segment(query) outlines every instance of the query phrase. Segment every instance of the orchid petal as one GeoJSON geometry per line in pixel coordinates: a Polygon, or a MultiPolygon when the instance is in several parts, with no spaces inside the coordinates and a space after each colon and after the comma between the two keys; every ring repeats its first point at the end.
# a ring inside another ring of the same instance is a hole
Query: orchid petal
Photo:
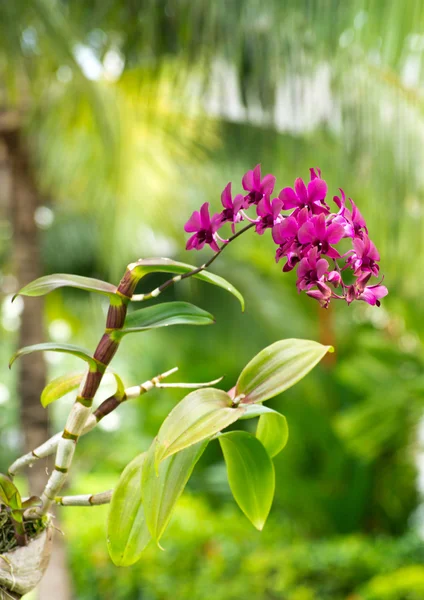
{"type": "Polygon", "coordinates": [[[253,180],[253,171],[250,170],[243,176],[242,181],[242,185],[244,190],[248,191],[252,191],[254,185],[253,180]]]}
{"type": "Polygon", "coordinates": [[[285,210],[298,207],[300,205],[300,201],[298,197],[293,189],[289,187],[282,189],[278,196],[282,202],[285,210]]]}
{"type": "Polygon", "coordinates": [[[341,258],[341,256],[339,252],[335,249],[330,246],[326,252],[325,251],[326,256],[336,259],[341,258]]]}
{"type": "Polygon", "coordinates": [[[326,233],[326,237],[327,241],[331,244],[336,244],[342,239],[345,234],[345,230],[343,226],[338,223],[334,222],[328,226],[326,233]]]}
{"type": "Polygon", "coordinates": [[[297,275],[299,279],[303,279],[308,273],[311,269],[308,259],[309,258],[303,258],[299,263],[297,269],[297,275]]]}
{"type": "Polygon", "coordinates": [[[260,191],[261,179],[261,165],[259,164],[257,165],[256,165],[253,171],[253,182],[255,189],[255,191],[260,191]]]}
{"type": "Polygon", "coordinates": [[[270,194],[273,192],[276,180],[276,177],[270,174],[268,174],[263,178],[261,183],[262,191],[265,194],[270,194]]]}
{"type": "Polygon", "coordinates": [[[318,201],[324,200],[327,193],[327,183],[323,180],[318,178],[314,178],[310,183],[309,181],[307,191],[310,204],[311,203],[318,201]]]}
{"type": "Polygon", "coordinates": [[[200,230],[201,228],[201,221],[200,214],[198,211],[194,211],[184,227],[184,230],[189,233],[190,232],[196,232],[200,230]]]}
{"type": "Polygon", "coordinates": [[[298,232],[298,239],[301,244],[306,244],[315,241],[316,236],[315,226],[311,219],[305,223],[301,227],[298,232]]]}
{"type": "Polygon", "coordinates": [[[324,241],[326,238],[326,222],[324,214],[321,214],[313,218],[314,224],[315,224],[316,238],[321,241],[324,241]]]}
{"type": "Polygon", "coordinates": [[[209,203],[207,202],[201,206],[200,211],[200,216],[202,229],[209,229],[211,224],[210,220],[209,211],[209,203]]]}
{"type": "Polygon", "coordinates": [[[318,260],[316,265],[317,277],[319,279],[328,271],[329,267],[328,261],[322,258],[318,260]]]}
{"type": "Polygon", "coordinates": [[[296,193],[301,202],[302,203],[307,204],[308,199],[307,194],[307,189],[304,182],[301,178],[297,178],[294,185],[296,193]]]}
{"type": "Polygon", "coordinates": [[[221,201],[224,208],[228,208],[231,209],[233,205],[232,203],[231,188],[231,182],[227,184],[227,185],[224,189],[221,195],[221,201]]]}

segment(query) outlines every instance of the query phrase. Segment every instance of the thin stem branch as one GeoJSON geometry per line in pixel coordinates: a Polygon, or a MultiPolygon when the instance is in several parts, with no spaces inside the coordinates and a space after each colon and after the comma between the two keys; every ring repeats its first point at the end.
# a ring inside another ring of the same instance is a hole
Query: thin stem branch
{"type": "MultiPolygon", "coordinates": [[[[49,456],[55,452],[62,436],[63,432],[59,432],[31,452],[26,454],[19,458],[9,467],[8,474],[12,478],[25,467],[30,466],[40,459],[49,456]]],[[[168,371],[158,375],[140,385],[131,387],[126,389],[124,397],[121,401],[116,403],[115,408],[121,403],[129,399],[136,398],[147,392],[154,387],[160,387],[161,380],[176,372],[178,368],[178,366],[168,371]]],[[[94,413],[89,416],[83,429],[80,435],[84,435],[93,429],[99,421],[112,411],[106,412],[106,407],[110,406],[112,401],[116,399],[116,395],[112,395],[101,403],[94,413]]]]}
{"type": "Polygon", "coordinates": [[[188,272],[174,277],[166,281],[155,289],[145,294],[136,294],[131,297],[131,301],[144,301],[153,298],[155,298],[172,285],[178,282],[193,276],[210,266],[229,244],[241,235],[253,227],[257,223],[252,222],[231,236],[225,244],[204,264],[188,272]]]}
{"type": "MultiPolygon", "coordinates": [[[[130,387],[125,389],[124,396],[120,398],[114,394],[103,401],[93,413],[89,415],[80,436],[84,435],[91,431],[100,421],[112,412],[121,404],[128,400],[137,398],[154,388],[199,389],[197,388],[208,387],[217,384],[222,378],[207,382],[197,383],[162,383],[163,379],[175,373],[179,367],[175,367],[167,372],[162,373],[139,385],[130,387]]],[[[49,456],[55,452],[62,436],[62,432],[59,432],[33,451],[17,459],[9,468],[8,473],[12,478],[25,467],[32,465],[40,459],[49,456]]]]}
{"type": "Polygon", "coordinates": [[[112,498],[113,490],[108,490],[97,494],[89,495],[91,494],[68,496],[56,496],[54,500],[56,504],[64,506],[96,506],[100,505],[109,504],[112,498]]]}

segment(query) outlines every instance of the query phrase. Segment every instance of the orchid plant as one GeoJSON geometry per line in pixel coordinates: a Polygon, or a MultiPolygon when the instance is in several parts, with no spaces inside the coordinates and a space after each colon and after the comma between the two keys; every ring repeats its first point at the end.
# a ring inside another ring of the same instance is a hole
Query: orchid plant
{"type": "Polygon", "coordinates": [[[284,416],[262,404],[302,379],[332,348],[313,341],[295,339],[276,341],[253,358],[241,371],[235,385],[230,383],[228,392],[216,387],[222,378],[206,383],[163,383],[178,370],[172,368],[141,384],[128,387],[110,366],[124,336],[170,325],[208,325],[215,322],[211,314],[188,302],[166,302],[135,310],[127,310],[132,304],[157,298],[166,288],[192,276],[234,294],[244,308],[243,296],[230,282],[206,270],[227,245],[252,228],[260,235],[269,229],[277,246],[276,260],[286,259],[283,271],[297,270],[297,288],[327,307],[331,299],[362,300],[377,306],[388,291],[381,283],[367,285],[371,277],[379,275],[378,252],[369,238],[365,222],[352,200],[348,208],[344,192],[334,198],[337,210],[333,213],[326,202],[327,186],[318,169],[311,169],[311,180],[307,185],[300,179],[271,199],[276,177],[269,175],[262,177],[259,165],[244,175],[242,182],[245,193],[232,197],[230,182],[221,195],[223,210],[211,217],[207,202],[187,222],[185,230],[191,234],[186,249],[201,249],[207,243],[215,253],[200,268],[163,258],[140,259],[128,266],[118,286],[99,280],[67,274],[48,275],[26,285],[18,294],[25,296],[41,296],[67,285],[106,296],[109,301],[105,330],[93,354],[72,344],[42,343],[20,349],[11,359],[10,365],[21,356],[40,351],[66,352],[87,362],[87,372],[61,376],[48,384],[40,399],[44,407],[78,388],[75,400],[63,430],[29,453],[17,459],[0,479],[0,530],[8,531],[8,545],[0,550],[5,561],[0,567],[0,598],[19,597],[30,590],[42,576],[46,564],[34,566],[39,573],[28,578],[28,565],[20,574],[19,552],[35,547],[35,542],[50,525],[49,511],[54,504],[65,506],[90,506],[110,504],[107,528],[107,545],[112,561],[118,566],[128,566],[139,560],[144,549],[152,540],[159,545],[175,506],[206,446],[216,440],[221,446],[227,469],[230,488],[239,507],[256,528],[263,529],[272,504],[275,484],[273,458],[287,445],[288,427],[284,416]],[[125,403],[155,388],[193,388],[167,416],[148,449],[135,457],[124,469],[114,488],[95,495],[63,496],[61,491],[71,467],[79,438],[94,429],[98,422],[125,403]],[[55,466],[40,497],[22,498],[14,482],[16,474],[37,461],[55,453],[55,466]],[[150,273],[169,272],[174,276],[151,292],[136,294],[137,284],[150,273]],[[116,381],[116,392],[92,409],[104,375],[109,371],[116,381]],[[255,434],[227,428],[242,419],[258,419],[255,434]],[[353,247],[341,253],[334,247],[345,238],[352,240],[353,247]],[[218,232],[228,222],[233,235],[224,239],[218,232]],[[342,279],[347,271],[353,276],[351,284],[342,279]],[[248,223],[236,232],[236,226],[243,221],[248,223]],[[247,214],[255,206],[256,216],[247,214]]]}

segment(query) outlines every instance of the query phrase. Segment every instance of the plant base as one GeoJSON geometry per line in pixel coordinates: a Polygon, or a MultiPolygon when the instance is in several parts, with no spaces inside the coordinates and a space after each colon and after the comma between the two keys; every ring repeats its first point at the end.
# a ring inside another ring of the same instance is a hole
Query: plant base
{"type": "MultiPolygon", "coordinates": [[[[34,525],[37,532],[36,536],[31,538],[26,546],[16,547],[0,554],[0,600],[19,599],[23,595],[29,592],[36,587],[42,578],[47,568],[50,558],[52,543],[53,529],[49,520],[36,522],[34,525]]],[[[28,522],[28,526],[32,525],[28,522]]]]}

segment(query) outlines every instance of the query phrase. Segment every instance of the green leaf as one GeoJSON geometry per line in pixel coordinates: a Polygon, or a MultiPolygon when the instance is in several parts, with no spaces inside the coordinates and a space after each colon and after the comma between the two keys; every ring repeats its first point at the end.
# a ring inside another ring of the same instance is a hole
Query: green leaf
{"type": "Polygon", "coordinates": [[[210,388],[197,390],[187,395],[171,412],[165,420],[160,429],[157,438],[155,461],[156,471],[161,461],[175,453],[212,436],[236,421],[244,412],[244,407],[233,407],[231,399],[227,393],[221,390],[210,388]]]}
{"type": "Polygon", "coordinates": [[[80,358],[87,362],[92,370],[97,370],[99,365],[95,359],[85,350],[79,347],[67,344],[49,343],[41,343],[21,348],[10,358],[9,367],[10,368],[17,358],[37,351],[53,351],[71,354],[80,358]]]}
{"type": "MultiPolygon", "coordinates": [[[[178,262],[165,258],[151,258],[147,259],[142,259],[131,265],[133,271],[140,279],[151,272],[163,272],[179,274],[184,274],[196,269],[195,266],[184,263],[178,262]]],[[[244,299],[241,293],[231,284],[223,278],[207,271],[201,271],[193,276],[195,278],[222,288],[226,290],[237,298],[241,305],[242,311],[244,311],[244,299]]],[[[136,294],[132,299],[137,300],[136,294]]]]}
{"type": "Polygon", "coordinates": [[[13,509],[20,509],[22,505],[21,497],[19,491],[15,485],[7,475],[0,473],[0,503],[4,504],[4,505],[13,509]]]}
{"type": "Polygon", "coordinates": [[[85,375],[85,373],[81,373],[77,374],[69,374],[58,377],[49,383],[44,389],[41,395],[41,403],[43,407],[46,407],[53,402],[61,398],[69,392],[79,387],[79,386],[85,375]]]}
{"type": "Polygon", "coordinates": [[[229,484],[233,495],[240,508],[258,530],[262,530],[267,518],[273,501],[275,486],[275,476],[273,463],[262,443],[255,437],[245,431],[232,431],[222,435],[218,438],[222,448],[226,464],[229,484]]]}
{"type": "Polygon", "coordinates": [[[158,543],[168,524],[175,506],[185,487],[197,462],[200,458],[208,444],[208,440],[195,444],[169,457],[160,463],[158,475],[156,476],[155,465],[156,439],[152,444],[147,454],[142,473],[142,495],[146,521],[153,539],[158,543]]]}
{"type": "MultiPolygon", "coordinates": [[[[43,407],[46,407],[53,402],[61,398],[69,392],[78,388],[86,373],[80,373],[78,374],[66,374],[55,379],[46,386],[43,391],[41,397],[41,403],[43,407]]],[[[109,369],[106,371],[114,376],[117,385],[117,389],[115,396],[120,399],[124,398],[125,392],[125,387],[122,380],[117,373],[109,369]]]]}
{"type": "Polygon", "coordinates": [[[262,402],[275,396],[292,386],[305,376],[323,357],[328,351],[333,352],[332,346],[325,346],[313,341],[294,339],[289,339],[276,342],[263,350],[253,358],[243,370],[236,384],[236,396],[244,396],[242,403],[262,402]]]}
{"type": "Polygon", "coordinates": [[[268,407],[261,404],[252,404],[247,406],[244,414],[240,419],[249,419],[259,417],[256,436],[262,443],[271,457],[276,456],[287,444],[289,433],[287,421],[285,417],[276,411],[268,407]]]}
{"type": "Polygon", "coordinates": [[[214,323],[214,319],[212,315],[196,306],[186,302],[168,302],[135,311],[127,315],[123,329],[114,331],[111,334],[114,339],[119,339],[125,335],[130,333],[148,330],[153,328],[166,327],[172,325],[208,325],[214,323]]]}
{"type": "Polygon", "coordinates": [[[271,458],[275,456],[284,449],[287,443],[289,435],[289,431],[287,421],[284,415],[270,409],[260,416],[256,432],[256,436],[263,445],[271,458]]]}
{"type": "Polygon", "coordinates": [[[54,290],[63,287],[72,287],[102,294],[109,296],[115,296],[117,288],[112,284],[96,279],[76,275],[59,273],[46,276],[37,279],[22,288],[13,298],[13,300],[19,295],[30,296],[32,297],[45,295],[54,290]]]}
{"type": "Polygon", "coordinates": [[[141,494],[141,476],[146,454],[142,453],[135,458],[126,466],[112,495],[107,526],[107,544],[110,556],[116,566],[129,566],[138,561],[150,540],[150,534],[146,524],[141,494]]]}
{"type": "Polygon", "coordinates": [[[23,502],[22,503],[22,509],[25,510],[30,509],[28,508],[41,507],[42,505],[42,501],[40,497],[36,496],[32,496],[23,502]]]}
{"type": "Polygon", "coordinates": [[[117,384],[117,390],[115,393],[115,397],[120,400],[124,399],[125,393],[125,386],[120,376],[114,371],[108,368],[107,372],[112,374],[114,376],[116,384],[117,384]]]}

